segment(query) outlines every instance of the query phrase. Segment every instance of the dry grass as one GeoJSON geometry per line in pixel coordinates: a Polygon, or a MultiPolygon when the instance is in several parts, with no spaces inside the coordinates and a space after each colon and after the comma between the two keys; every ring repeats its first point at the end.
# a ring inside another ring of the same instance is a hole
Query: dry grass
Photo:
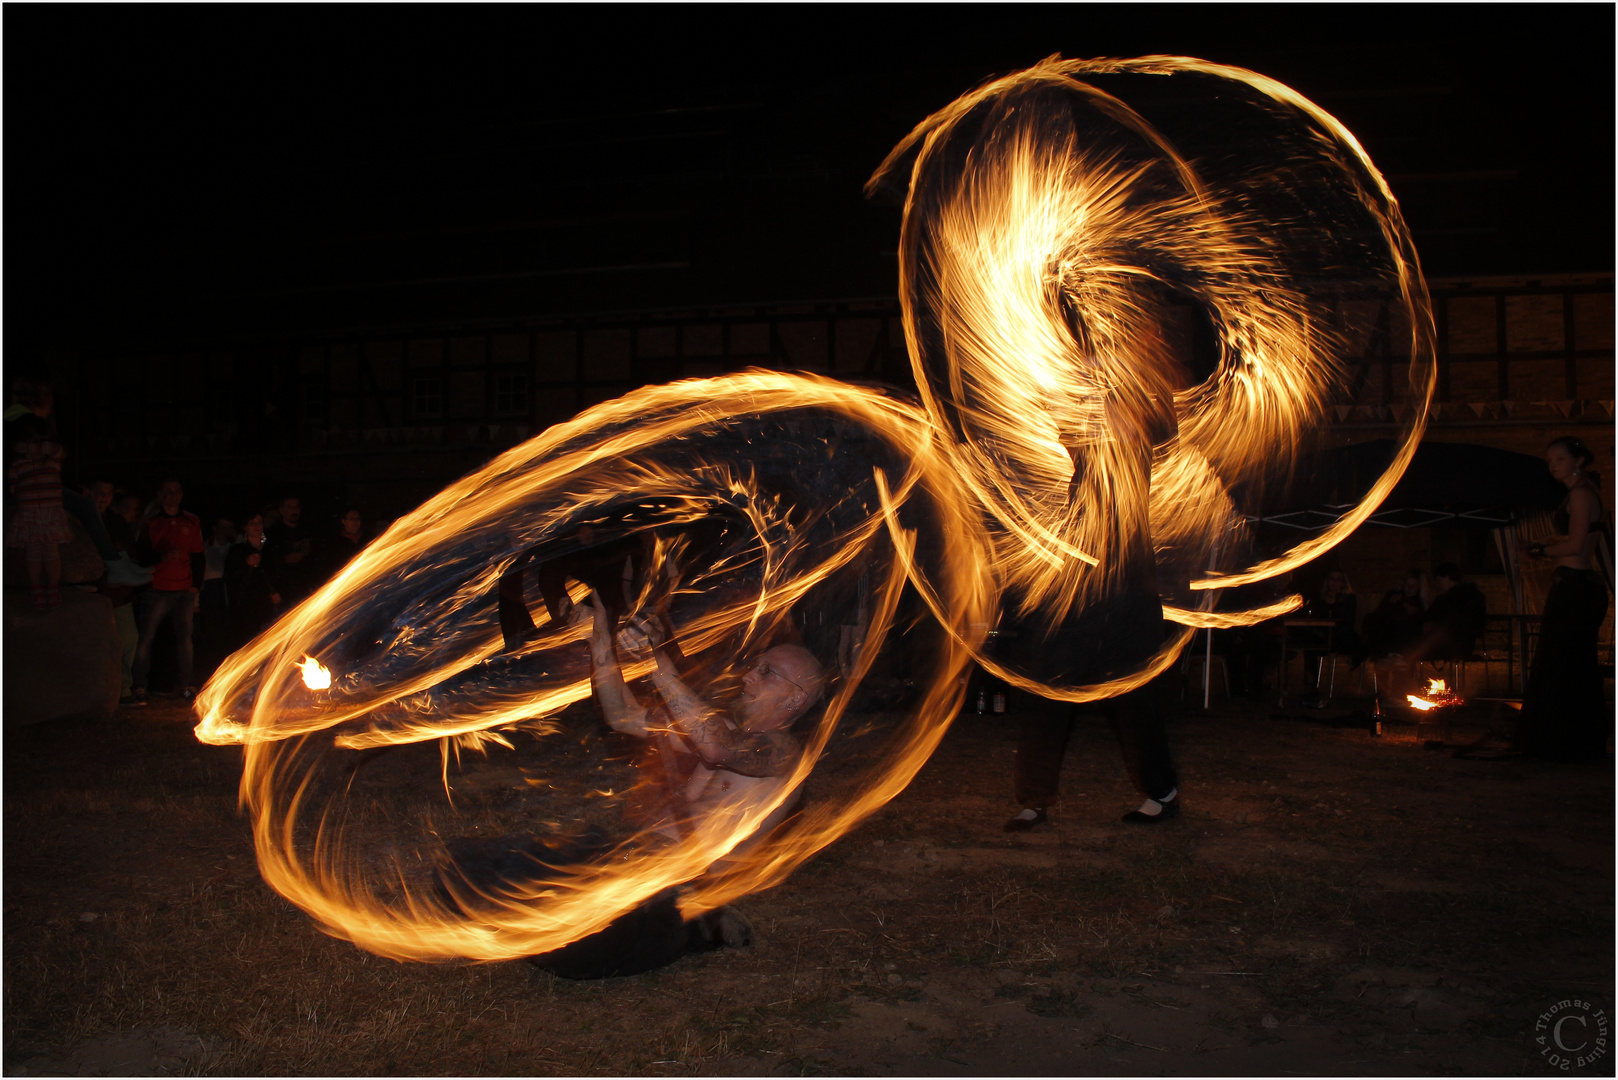
{"type": "Polygon", "coordinates": [[[1001,835],[1011,754],[1006,728],[966,719],[908,792],[782,887],[743,904],[762,937],[757,949],[689,958],[659,973],[599,983],[566,983],[521,963],[433,967],[392,964],[325,936],[259,881],[235,794],[237,752],[193,743],[184,713],[172,703],[98,725],[64,725],[6,733],[5,1062],[8,1074],[49,1062],[87,1072],[115,1072],[111,1039],[145,1039],[145,1070],[213,1074],[698,1074],[739,1069],[785,1073],[1032,1070],[1043,1059],[1069,1071],[1118,1071],[1119,1054],[1168,1071],[1229,1071],[1234,1054],[1283,1053],[1301,1030],[1329,1039],[1337,1060],[1310,1043],[1310,1069],[1364,1059],[1398,1072],[1509,1071],[1532,1064],[1519,1034],[1544,1004],[1573,992],[1612,1002],[1611,771],[1455,761],[1405,740],[1249,715],[1187,720],[1177,728],[1188,812],[1165,829],[1127,831],[1111,823],[1131,799],[1104,731],[1077,733],[1055,827],[1019,838],[1001,835]]]}

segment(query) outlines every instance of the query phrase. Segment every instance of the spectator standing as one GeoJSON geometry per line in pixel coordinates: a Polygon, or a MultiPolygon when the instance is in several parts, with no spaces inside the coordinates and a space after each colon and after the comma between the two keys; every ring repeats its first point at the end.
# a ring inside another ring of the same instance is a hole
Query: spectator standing
{"type": "Polygon", "coordinates": [[[279,521],[265,529],[266,556],[273,566],[283,604],[287,607],[295,606],[310,594],[318,583],[319,560],[315,553],[316,545],[312,530],[303,522],[301,500],[293,495],[282,499],[278,507],[279,521]]]}
{"type": "Polygon", "coordinates": [[[225,583],[231,599],[225,655],[242,647],[273,621],[281,599],[272,564],[268,560],[262,514],[252,514],[242,524],[242,539],[230,548],[225,561],[225,583]]]}
{"type": "Polygon", "coordinates": [[[235,525],[229,518],[219,517],[213,523],[210,538],[204,549],[205,568],[199,603],[200,626],[198,636],[202,651],[201,669],[209,675],[224,655],[223,649],[228,637],[228,618],[229,596],[224,574],[227,553],[237,540],[235,525]]]}
{"type": "Polygon", "coordinates": [[[27,414],[14,422],[9,433],[15,439],[10,448],[16,456],[7,469],[8,488],[18,504],[7,527],[7,547],[23,548],[34,608],[41,611],[60,607],[60,545],[73,539],[62,504],[61,466],[63,448],[49,439],[47,424],[37,416],[27,414]]]}
{"type": "Polygon", "coordinates": [[[339,520],[336,532],[327,538],[322,550],[322,567],[320,577],[322,582],[331,578],[365,547],[363,517],[358,509],[348,509],[339,520]]]}
{"type": "Polygon", "coordinates": [[[130,523],[138,520],[139,510],[138,499],[129,493],[118,488],[110,480],[102,479],[89,484],[85,493],[94,507],[100,527],[117,553],[115,558],[107,562],[107,584],[130,589],[148,584],[151,579],[151,571],[138,565],[132,556],[135,546],[134,530],[130,523]],[[127,517],[121,512],[114,512],[114,501],[120,499],[129,507],[127,517]]]}
{"type": "MultiPolygon", "coordinates": [[[[1268,674],[1278,668],[1285,639],[1285,614],[1251,625],[1216,632],[1216,651],[1222,651],[1226,657],[1231,694],[1235,697],[1263,697],[1268,674]]],[[[1273,582],[1257,585],[1239,586],[1227,591],[1225,603],[1235,609],[1271,604],[1277,596],[1289,591],[1293,574],[1289,571],[1273,582]]]]}
{"type": "Polygon", "coordinates": [[[109,499],[106,510],[102,514],[103,526],[116,547],[123,553],[132,554],[137,545],[140,514],[140,499],[135,493],[116,488],[109,499]]]}
{"type": "MultiPolygon", "coordinates": [[[[133,663],[139,640],[139,633],[135,602],[143,582],[125,582],[116,580],[110,573],[102,588],[114,606],[114,614],[122,646],[122,670],[120,704],[126,706],[140,706],[146,703],[144,698],[137,699],[133,692],[133,663]]],[[[137,545],[136,523],[139,517],[139,498],[131,492],[112,489],[107,495],[102,517],[107,533],[130,565],[135,565],[129,554],[137,545]]],[[[101,497],[96,495],[97,505],[101,505],[101,497]]],[[[145,577],[149,583],[150,576],[148,572],[145,577]]]]}
{"type": "Polygon", "coordinates": [[[1610,523],[1600,499],[1592,452],[1575,436],[1563,436],[1550,443],[1544,455],[1551,475],[1569,491],[1553,518],[1554,535],[1525,547],[1528,557],[1555,560],[1552,583],[1542,611],[1539,637],[1526,687],[1516,743],[1525,753],[1561,761],[1602,762],[1614,713],[1605,703],[1598,654],[1598,636],[1609,605],[1608,589],[1593,564],[1598,533],[1610,533],[1610,523]]]}
{"type": "MultiPolygon", "coordinates": [[[[139,576],[136,568],[126,560],[120,561],[120,554],[103,527],[99,510],[92,498],[76,490],[61,488],[59,502],[66,511],[79,519],[102,559],[116,578],[139,576]]],[[[4,417],[9,434],[13,423],[31,415],[46,423],[48,441],[59,442],[54,415],[54,394],[48,383],[19,380],[13,384],[13,403],[6,409],[4,417]]],[[[6,441],[7,466],[11,464],[14,454],[13,445],[17,440],[8,434],[6,441]]]]}
{"type": "Polygon", "coordinates": [[[195,515],[180,509],[184,494],[182,482],[172,478],[165,481],[158,491],[158,510],[141,525],[138,543],[140,562],[156,562],[152,584],[145,597],[133,673],[134,695],[140,701],[146,697],[152,645],[158,627],[166,620],[173,625],[181,696],[189,701],[194,695],[193,621],[205,569],[204,544],[200,520],[195,515]]]}

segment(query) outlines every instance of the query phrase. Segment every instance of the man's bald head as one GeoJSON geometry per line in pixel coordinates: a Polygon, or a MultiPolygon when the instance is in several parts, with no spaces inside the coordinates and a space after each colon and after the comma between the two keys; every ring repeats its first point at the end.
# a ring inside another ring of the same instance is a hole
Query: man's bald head
{"type": "Polygon", "coordinates": [[[820,663],[807,649],[796,645],[778,645],[764,652],[743,675],[742,719],[745,728],[756,731],[775,730],[789,726],[811,708],[820,698],[824,689],[825,673],[820,663]]]}
{"type": "Polygon", "coordinates": [[[765,654],[772,664],[779,664],[786,676],[802,688],[803,700],[796,708],[790,719],[795,720],[815,704],[820,698],[824,690],[825,674],[822,666],[811,652],[799,645],[781,645],[768,650],[765,654]]]}

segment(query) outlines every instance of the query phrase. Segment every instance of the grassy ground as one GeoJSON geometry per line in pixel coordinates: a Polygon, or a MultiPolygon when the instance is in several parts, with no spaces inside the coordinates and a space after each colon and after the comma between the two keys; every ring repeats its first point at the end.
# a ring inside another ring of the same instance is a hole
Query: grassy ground
{"type": "Polygon", "coordinates": [[[520,963],[427,967],[380,960],[324,935],[260,882],[235,797],[240,751],[196,744],[184,709],[171,701],[100,724],[59,724],[5,732],[5,1071],[9,1074],[1023,1074],[1540,1073],[1533,1021],[1562,997],[1613,1009],[1613,769],[1464,759],[1424,748],[1412,727],[1375,738],[1336,711],[1276,718],[1262,705],[1185,713],[1170,729],[1182,767],[1185,814],[1160,828],[1127,828],[1116,820],[1135,800],[1105,727],[1082,725],[1069,751],[1063,801],[1044,830],[1005,836],[1015,727],[1004,718],[964,717],[909,791],[782,886],[742,902],[760,937],[755,948],[689,957],[656,974],[597,983],[566,983],[520,963]]]}

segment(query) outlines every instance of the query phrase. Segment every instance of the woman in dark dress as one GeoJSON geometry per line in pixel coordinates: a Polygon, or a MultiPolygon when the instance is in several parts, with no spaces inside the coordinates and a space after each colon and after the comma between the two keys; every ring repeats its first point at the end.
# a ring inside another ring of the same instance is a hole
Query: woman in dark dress
{"type": "Polygon", "coordinates": [[[1555,560],[1556,566],[1541,618],[1540,633],[1525,693],[1517,746],[1526,753],[1557,760],[1600,761],[1613,720],[1603,701],[1603,682],[1597,659],[1597,638],[1609,604],[1606,586],[1591,565],[1597,530],[1606,526],[1595,475],[1588,470],[1594,456],[1577,437],[1566,436],[1553,441],[1544,453],[1551,475],[1569,489],[1553,523],[1558,535],[1526,546],[1528,556],[1555,560]]]}

